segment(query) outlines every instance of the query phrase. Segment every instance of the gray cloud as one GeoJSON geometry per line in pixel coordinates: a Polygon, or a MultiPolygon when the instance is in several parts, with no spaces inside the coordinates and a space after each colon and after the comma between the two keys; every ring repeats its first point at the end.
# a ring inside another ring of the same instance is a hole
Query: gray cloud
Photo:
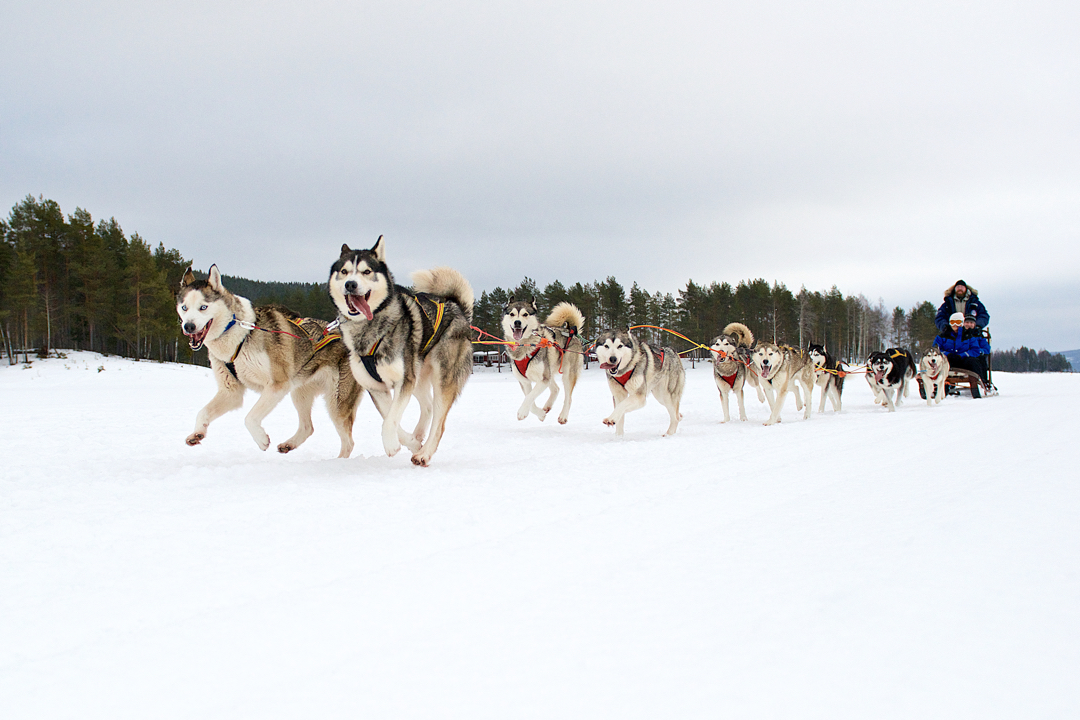
{"type": "MultiPolygon", "coordinates": [[[[265,279],[321,280],[342,241],[361,246],[385,232],[397,270],[452,263],[483,289],[531,277],[586,281],[610,276],[673,292],[685,282],[761,277],[818,290],[832,286],[904,306],[939,297],[942,286],[963,275],[991,298],[1018,303],[1016,314],[995,314],[997,336],[1056,349],[1080,347],[1079,324],[1053,330],[1023,320],[1041,307],[1028,290],[1042,283],[1067,289],[1080,270],[1080,195],[1077,9],[1064,3],[732,3],[314,3],[95,3],[36,2],[7,11],[0,96],[2,195],[11,205],[30,192],[119,219],[128,230],[177,248],[203,266],[215,261],[230,273],[265,279]]],[[[1075,319],[1079,299],[1067,291],[1058,296],[1075,319]]]]}

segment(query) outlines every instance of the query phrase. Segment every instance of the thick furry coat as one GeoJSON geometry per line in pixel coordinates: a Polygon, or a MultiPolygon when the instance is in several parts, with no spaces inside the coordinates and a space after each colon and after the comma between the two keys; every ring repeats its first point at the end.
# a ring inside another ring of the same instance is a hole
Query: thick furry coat
{"type": "Polygon", "coordinates": [[[325,395],[329,413],[341,438],[340,457],[348,457],[353,449],[352,430],[356,409],[362,393],[349,368],[348,351],[337,336],[326,336],[326,321],[303,318],[281,306],[253,307],[247,299],[231,293],[223,286],[218,268],[213,265],[206,280],[197,280],[190,268],[185,274],[176,298],[178,314],[192,349],[207,348],[218,390],[213,399],[198,413],[194,430],[185,441],[190,445],[197,445],[205,438],[210,422],[227,412],[242,407],[244,392],[250,389],[261,395],[245,419],[245,424],[258,446],[265,451],[271,441],[260,423],[285,396],[291,394],[301,424],[293,437],[277,446],[280,453],[287,453],[302,444],[313,432],[311,410],[315,397],[325,395]]]}
{"type": "Polygon", "coordinates": [[[535,300],[519,301],[511,297],[503,310],[502,325],[505,339],[512,344],[507,346],[513,373],[526,397],[517,412],[517,420],[524,420],[530,412],[543,421],[552,408],[559,392],[556,376],[562,373],[565,392],[563,404],[558,420],[561,425],[567,422],[572,400],[573,391],[584,365],[584,352],[580,336],[584,326],[585,318],[577,307],[567,302],[559,303],[541,324],[535,300]],[[550,392],[542,410],[534,403],[546,388],[550,392]]]}
{"type": "Polygon", "coordinates": [[[606,373],[614,404],[613,412],[602,421],[605,425],[615,426],[617,435],[622,435],[625,413],[644,407],[649,392],[668,409],[670,421],[664,436],[674,435],[682,416],[679,409],[686,378],[679,355],[670,347],[654,348],[638,339],[628,330],[607,330],[600,335],[595,344],[595,352],[601,368],[606,373]]]}
{"type": "Polygon", "coordinates": [[[891,413],[901,404],[910,391],[908,383],[913,380],[916,372],[916,366],[910,352],[901,348],[889,348],[882,352],[871,353],[868,359],[866,376],[875,396],[875,403],[885,405],[891,413]],[[895,390],[895,400],[892,398],[895,390]]]}
{"type": "Polygon", "coordinates": [[[754,339],[752,331],[742,323],[732,322],[725,327],[720,335],[713,339],[710,347],[713,352],[714,381],[720,394],[724,418],[722,422],[730,422],[729,397],[733,393],[737,399],[740,421],[747,421],[744,399],[744,387],[749,377],[758,389],[760,399],[765,400],[755,374],[748,372],[748,365],[744,351],[753,347],[754,339]]]}
{"type": "Polygon", "coordinates": [[[811,414],[810,398],[814,381],[813,366],[806,355],[790,347],[768,342],[759,342],[753,352],[754,369],[763,388],[771,408],[770,418],[763,424],[772,425],[781,421],[781,411],[787,394],[790,390],[795,396],[797,409],[804,410],[804,419],[809,419],[811,414]],[[799,391],[800,385],[806,400],[805,407],[799,391]]]}
{"type": "MultiPolygon", "coordinates": [[[[809,344],[807,350],[808,355],[814,367],[814,381],[821,393],[819,409],[819,414],[824,413],[827,397],[831,402],[834,412],[840,412],[842,405],[841,396],[846,373],[843,364],[831,355],[823,345],[809,344]]],[[[812,400],[808,394],[807,403],[812,400]]]]}
{"type": "Polygon", "coordinates": [[[472,348],[469,330],[474,296],[470,284],[455,270],[445,267],[413,273],[414,289],[397,285],[385,261],[385,243],[381,235],[371,250],[354,250],[343,244],[339,258],[332,266],[328,282],[328,291],[339,312],[338,320],[355,378],[370,394],[383,418],[382,439],[386,453],[393,457],[404,443],[411,450],[413,464],[426,466],[439,445],[448,413],[471,373],[472,348]],[[420,420],[412,433],[405,433],[399,425],[410,396],[415,396],[420,404],[420,420]]]}
{"type": "Polygon", "coordinates": [[[947,381],[950,370],[950,362],[938,347],[930,347],[920,361],[920,367],[919,377],[927,404],[939,403],[944,399],[947,381]]]}

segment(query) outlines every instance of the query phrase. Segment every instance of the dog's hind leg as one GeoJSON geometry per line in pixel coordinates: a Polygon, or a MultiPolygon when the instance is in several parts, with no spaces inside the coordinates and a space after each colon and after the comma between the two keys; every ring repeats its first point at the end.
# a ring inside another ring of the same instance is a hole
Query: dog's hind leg
{"type": "MultiPolygon", "coordinates": [[[[326,395],[327,408],[341,440],[339,458],[348,458],[354,448],[352,433],[357,408],[363,396],[363,390],[354,382],[345,387],[339,385],[326,395]]],[[[344,372],[349,372],[347,367],[344,372]]]]}
{"type": "Polygon", "coordinates": [[[261,424],[263,420],[280,402],[289,392],[288,386],[267,386],[261,394],[259,399],[245,418],[245,425],[260,449],[265,451],[269,446],[271,440],[261,424]]]}
{"type": "Polygon", "coordinates": [[[298,447],[313,434],[314,429],[311,417],[311,411],[318,389],[314,383],[309,383],[295,389],[291,392],[291,398],[298,414],[299,426],[293,437],[277,446],[278,452],[284,454],[298,447]]]}
{"type": "Polygon", "coordinates": [[[399,439],[413,454],[419,452],[429,428],[432,416],[432,397],[431,374],[430,369],[424,366],[413,390],[413,395],[417,400],[420,407],[420,415],[416,426],[411,434],[398,427],[399,439]]]}
{"type": "Polygon", "coordinates": [[[565,394],[563,404],[558,419],[559,424],[565,424],[567,423],[572,400],[573,391],[577,381],[576,374],[567,369],[563,381],[565,394]]]}

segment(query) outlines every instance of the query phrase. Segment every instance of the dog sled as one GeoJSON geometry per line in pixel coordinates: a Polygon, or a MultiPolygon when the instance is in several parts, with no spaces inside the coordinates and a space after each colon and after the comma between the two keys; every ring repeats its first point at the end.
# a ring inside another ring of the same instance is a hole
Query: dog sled
{"type": "MultiPolygon", "coordinates": [[[[965,388],[973,399],[998,395],[997,387],[984,385],[980,376],[976,373],[967,369],[951,368],[945,386],[945,395],[961,396],[965,388]]],[[[924,401],[926,397],[925,386],[921,383],[921,375],[916,378],[920,396],[924,401]]],[[[932,388],[931,400],[936,396],[936,388],[932,388]]]]}

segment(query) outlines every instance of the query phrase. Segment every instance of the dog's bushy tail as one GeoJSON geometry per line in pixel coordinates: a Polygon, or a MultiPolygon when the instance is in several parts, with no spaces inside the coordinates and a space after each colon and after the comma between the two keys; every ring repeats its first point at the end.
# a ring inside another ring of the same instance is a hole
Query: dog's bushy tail
{"type": "Polygon", "coordinates": [[[723,334],[729,335],[735,338],[737,345],[748,347],[752,346],[754,342],[754,336],[751,330],[744,324],[737,322],[731,322],[723,330],[723,334]]]}
{"type": "Polygon", "coordinates": [[[471,321],[473,310],[474,294],[470,284],[458,271],[448,267],[439,267],[428,270],[419,270],[412,273],[413,286],[416,291],[446,298],[454,301],[460,306],[471,321]]]}
{"type": "Polygon", "coordinates": [[[584,328],[585,318],[579,309],[574,305],[568,302],[561,302],[554,307],[543,324],[552,327],[561,327],[564,323],[577,328],[579,334],[583,332],[584,328]]]}

